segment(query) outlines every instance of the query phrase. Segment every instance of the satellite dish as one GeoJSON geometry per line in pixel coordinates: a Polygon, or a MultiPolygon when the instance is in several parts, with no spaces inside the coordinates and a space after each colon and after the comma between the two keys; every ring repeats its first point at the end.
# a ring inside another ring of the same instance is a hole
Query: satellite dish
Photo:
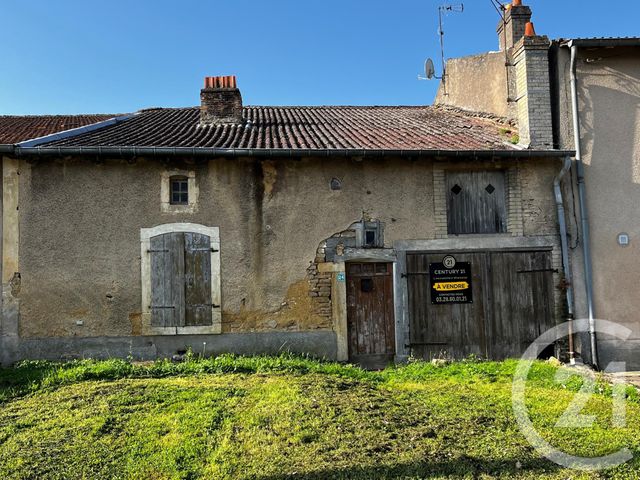
{"type": "Polygon", "coordinates": [[[418,75],[418,79],[421,80],[430,80],[434,78],[438,79],[442,78],[435,75],[435,70],[434,63],[431,58],[428,58],[425,62],[424,68],[424,72],[425,76],[418,75]]]}
{"type": "Polygon", "coordinates": [[[435,69],[434,64],[431,58],[428,58],[425,62],[425,74],[426,78],[430,80],[435,77],[435,69]]]}

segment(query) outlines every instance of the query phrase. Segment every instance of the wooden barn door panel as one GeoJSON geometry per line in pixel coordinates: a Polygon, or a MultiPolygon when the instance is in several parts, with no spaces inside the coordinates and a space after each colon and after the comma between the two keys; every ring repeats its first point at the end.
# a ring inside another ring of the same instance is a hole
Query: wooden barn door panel
{"type": "Polygon", "coordinates": [[[392,263],[348,263],[346,267],[348,337],[349,357],[351,361],[373,368],[381,367],[394,358],[395,351],[395,332],[393,302],[393,288],[392,263]]]}
{"type": "Polygon", "coordinates": [[[445,254],[407,254],[407,275],[410,315],[410,340],[412,351],[424,358],[432,358],[445,354],[459,358],[473,354],[484,356],[488,354],[484,321],[487,311],[484,288],[489,274],[484,254],[472,253],[455,255],[457,262],[469,262],[471,266],[473,303],[461,304],[445,304],[437,305],[431,303],[431,291],[433,287],[429,275],[429,264],[441,262],[445,254]]]}
{"type": "Polygon", "coordinates": [[[458,262],[471,262],[473,303],[435,305],[431,303],[430,291],[432,287],[429,275],[429,264],[441,262],[444,254],[407,253],[407,277],[410,323],[410,342],[414,355],[429,359],[445,353],[456,358],[462,358],[472,353],[494,359],[500,359],[520,356],[533,340],[553,325],[553,310],[554,300],[551,251],[530,252],[502,252],[452,253],[458,262]]]}
{"type": "Polygon", "coordinates": [[[526,252],[492,253],[491,258],[493,302],[493,315],[489,320],[488,330],[492,338],[490,357],[498,359],[520,356],[529,345],[542,333],[553,326],[553,285],[551,252],[539,251],[541,252],[526,252]]]}

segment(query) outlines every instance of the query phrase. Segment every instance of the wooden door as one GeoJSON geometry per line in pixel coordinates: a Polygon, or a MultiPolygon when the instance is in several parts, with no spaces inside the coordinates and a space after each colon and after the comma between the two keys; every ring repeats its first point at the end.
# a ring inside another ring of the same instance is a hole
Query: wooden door
{"type": "Polygon", "coordinates": [[[501,359],[520,356],[535,338],[553,326],[553,274],[550,251],[529,252],[421,253],[407,254],[407,276],[410,323],[410,341],[412,353],[416,356],[428,359],[443,355],[459,358],[474,354],[493,359],[501,359]],[[471,263],[473,303],[433,305],[430,300],[430,292],[433,287],[429,273],[429,264],[441,262],[445,255],[453,255],[458,262],[467,262],[471,263]]]}
{"type": "Polygon", "coordinates": [[[407,274],[409,304],[411,349],[415,356],[429,359],[445,355],[452,355],[456,357],[464,357],[473,354],[485,357],[489,354],[485,328],[486,306],[483,300],[488,277],[488,269],[483,253],[455,254],[456,261],[470,263],[471,269],[473,303],[436,305],[431,303],[431,294],[432,286],[429,274],[430,264],[441,262],[445,254],[407,254],[407,274]]]}
{"type": "Polygon", "coordinates": [[[150,243],[151,267],[151,325],[158,327],[212,326],[212,308],[216,307],[212,302],[211,256],[212,252],[210,237],[201,234],[180,232],[163,234],[152,238],[150,243]]]}
{"type": "Polygon", "coordinates": [[[346,267],[347,297],[348,343],[350,361],[360,364],[367,368],[382,368],[392,361],[395,354],[395,332],[393,290],[393,265],[389,263],[348,263],[346,267]]]}
{"type": "Polygon", "coordinates": [[[542,333],[553,326],[553,275],[551,253],[546,251],[524,252],[490,253],[490,259],[492,288],[491,315],[488,319],[487,330],[492,339],[490,350],[491,358],[501,359],[521,355],[528,346],[542,333]]]}

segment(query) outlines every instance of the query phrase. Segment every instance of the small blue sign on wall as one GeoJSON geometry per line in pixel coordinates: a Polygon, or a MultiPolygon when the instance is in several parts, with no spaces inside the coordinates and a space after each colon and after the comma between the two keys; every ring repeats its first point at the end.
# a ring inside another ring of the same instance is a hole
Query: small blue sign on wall
{"type": "Polygon", "coordinates": [[[337,276],[337,281],[340,282],[345,282],[345,273],[343,272],[339,272],[337,276]]]}

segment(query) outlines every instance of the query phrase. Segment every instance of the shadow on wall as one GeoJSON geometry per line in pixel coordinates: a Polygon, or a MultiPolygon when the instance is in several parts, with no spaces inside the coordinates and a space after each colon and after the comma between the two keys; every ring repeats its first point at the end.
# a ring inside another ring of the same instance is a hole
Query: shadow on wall
{"type": "Polygon", "coordinates": [[[581,106],[581,131],[584,151],[591,152],[591,158],[584,159],[592,166],[598,166],[592,162],[604,162],[608,164],[613,160],[619,161],[628,168],[624,173],[624,178],[631,178],[634,184],[640,184],[640,131],[638,123],[640,119],[640,67],[636,76],[606,67],[601,73],[581,73],[587,80],[588,84],[583,86],[579,91],[581,106]]]}
{"type": "MultiPolygon", "coordinates": [[[[578,74],[581,111],[582,144],[585,156],[586,191],[590,218],[592,249],[592,258],[594,269],[594,298],[597,317],[621,323],[633,330],[633,338],[640,338],[640,324],[637,313],[640,308],[640,299],[630,286],[640,284],[640,226],[637,207],[640,202],[640,67],[632,62],[611,59],[616,68],[602,66],[596,62],[592,68],[582,65],[578,74]],[[617,235],[624,232],[631,236],[631,245],[625,249],[617,244],[617,235]]],[[[633,349],[628,346],[620,359],[604,354],[603,365],[612,360],[626,360],[630,365],[634,356],[633,349]]],[[[618,351],[622,352],[622,345],[617,344],[618,351]]]]}

